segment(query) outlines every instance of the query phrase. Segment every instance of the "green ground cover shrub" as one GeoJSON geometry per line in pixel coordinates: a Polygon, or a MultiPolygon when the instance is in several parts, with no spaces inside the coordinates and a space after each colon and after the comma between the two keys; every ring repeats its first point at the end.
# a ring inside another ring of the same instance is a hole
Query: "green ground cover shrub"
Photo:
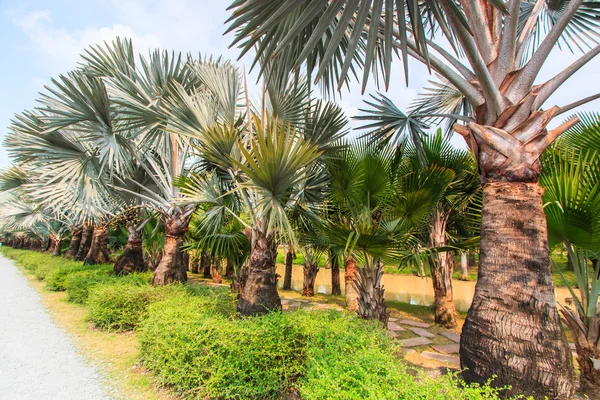
{"type": "Polygon", "coordinates": [[[103,265],[95,269],[71,273],[65,278],[65,286],[69,301],[79,304],[85,304],[88,297],[90,288],[91,288],[98,284],[107,282],[115,278],[112,265],[103,265]]]}
{"type": "Polygon", "coordinates": [[[18,264],[22,266],[29,272],[35,275],[38,280],[45,280],[50,273],[61,267],[71,268],[82,264],[78,262],[67,260],[61,257],[54,257],[48,254],[35,251],[15,249],[6,247],[2,247],[2,252],[5,256],[15,260],[18,264]]]}
{"type": "Polygon", "coordinates": [[[149,305],[147,318],[140,324],[139,338],[144,366],[153,370],[160,383],[174,388],[188,398],[253,399],[285,399],[292,391],[303,399],[497,399],[497,391],[491,388],[461,387],[452,376],[435,380],[425,377],[415,377],[409,374],[405,365],[398,357],[398,348],[376,323],[363,321],[345,313],[334,312],[315,312],[273,313],[262,317],[241,319],[235,317],[233,305],[223,308],[216,305],[218,301],[200,296],[179,295],[149,305]]]}
{"type": "MultiPolygon", "coordinates": [[[[99,328],[112,331],[125,331],[135,329],[146,313],[149,304],[162,300],[167,296],[180,292],[187,293],[183,285],[172,285],[161,287],[152,287],[145,278],[135,277],[130,278],[124,277],[118,277],[107,282],[98,284],[90,288],[87,302],[90,320],[99,328]]],[[[148,274],[138,274],[142,275],[152,275],[148,274]]]]}
{"type": "Polygon", "coordinates": [[[51,291],[66,291],[66,281],[69,275],[80,272],[89,271],[94,272],[100,270],[105,270],[113,267],[110,265],[83,265],[83,263],[78,261],[71,261],[62,259],[62,264],[56,268],[51,269],[45,277],[46,288],[51,291]]]}

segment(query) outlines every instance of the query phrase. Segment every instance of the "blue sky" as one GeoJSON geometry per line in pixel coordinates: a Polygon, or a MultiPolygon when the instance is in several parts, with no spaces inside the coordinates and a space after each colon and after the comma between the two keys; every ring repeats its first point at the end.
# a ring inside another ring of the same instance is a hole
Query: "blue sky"
{"type": "MultiPolygon", "coordinates": [[[[35,98],[52,77],[73,69],[79,60],[79,55],[86,46],[119,36],[132,38],[137,51],[145,53],[150,49],[158,47],[177,51],[218,55],[233,59],[237,58],[237,49],[226,49],[233,36],[222,36],[228,15],[226,8],[232,0],[78,0],[0,0],[0,53],[3,57],[0,67],[0,139],[2,138],[14,114],[35,106],[35,98]]],[[[583,69],[549,100],[546,106],[566,104],[597,92],[600,80],[600,58],[596,58],[583,69]]],[[[411,78],[409,88],[405,85],[400,63],[396,63],[391,88],[387,94],[402,109],[417,95],[429,77],[426,69],[411,61],[411,78]]],[[[556,49],[540,76],[540,80],[549,78],[573,61],[576,56],[556,49]]],[[[363,101],[358,85],[353,85],[349,92],[344,93],[340,104],[350,116],[356,115],[363,101]]],[[[0,148],[0,169],[10,164],[4,150],[0,148]]],[[[585,110],[600,110],[600,100],[580,109],[585,110]]],[[[364,98],[378,89],[372,84],[367,89],[364,98]]],[[[251,59],[241,59],[240,64],[249,65],[251,59]]],[[[454,142],[462,146],[462,139],[457,137],[454,142]]]]}

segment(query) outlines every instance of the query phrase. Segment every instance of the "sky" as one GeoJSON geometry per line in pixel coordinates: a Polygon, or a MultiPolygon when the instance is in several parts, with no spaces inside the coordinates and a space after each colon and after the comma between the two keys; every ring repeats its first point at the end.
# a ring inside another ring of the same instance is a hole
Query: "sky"
{"type": "MultiPolygon", "coordinates": [[[[0,141],[6,132],[13,114],[36,107],[35,99],[52,78],[76,68],[80,55],[87,46],[113,40],[117,36],[132,38],[136,51],[145,54],[151,49],[158,48],[187,53],[220,56],[236,60],[239,54],[236,48],[228,48],[234,35],[223,36],[229,14],[226,9],[232,0],[8,0],[0,0],[0,53],[4,57],[0,62],[0,141]]],[[[595,58],[547,101],[546,106],[567,104],[598,92],[600,77],[600,57],[595,58]]],[[[400,61],[393,65],[390,89],[386,94],[401,109],[405,109],[432,77],[423,65],[410,61],[410,85],[406,86],[400,61]]],[[[352,84],[337,101],[350,117],[359,115],[358,109],[364,107],[363,101],[379,89],[371,82],[362,96],[359,83],[352,84]]],[[[548,79],[575,60],[578,55],[556,49],[539,75],[539,80],[548,79]]],[[[0,148],[0,168],[6,168],[10,162],[5,150],[0,148]]],[[[600,100],[577,109],[583,111],[600,110],[600,100]]],[[[238,61],[238,65],[250,67],[251,55],[238,61]]],[[[455,135],[453,143],[464,147],[463,139],[455,135]]],[[[250,76],[252,82],[256,76],[253,72],[250,76]]]]}

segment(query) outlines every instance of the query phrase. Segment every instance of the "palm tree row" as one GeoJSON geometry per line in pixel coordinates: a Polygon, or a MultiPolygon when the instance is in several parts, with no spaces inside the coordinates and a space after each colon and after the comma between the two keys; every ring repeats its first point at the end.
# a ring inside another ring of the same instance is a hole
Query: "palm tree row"
{"type": "MultiPolygon", "coordinates": [[[[466,381],[483,383],[493,376],[497,385],[511,385],[513,392],[560,398],[572,397],[574,391],[572,362],[556,304],[551,276],[547,231],[539,179],[542,166],[540,156],[556,138],[578,122],[576,116],[553,129],[547,129],[549,123],[558,115],[600,97],[598,92],[571,104],[544,106],[551,95],[600,52],[597,1],[497,0],[452,0],[430,1],[408,0],[319,0],[294,2],[239,0],[232,2],[229,32],[236,34],[233,44],[239,47],[242,55],[254,49],[261,58],[277,61],[282,73],[305,70],[310,79],[320,83],[326,93],[333,94],[355,78],[362,81],[363,93],[370,78],[381,81],[388,90],[392,76],[392,63],[395,58],[401,60],[408,81],[409,58],[424,64],[442,78],[405,114],[383,95],[376,97],[369,111],[375,138],[391,144],[400,143],[408,136],[418,145],[426,121],[445,119],[453,129],[464,137],[476,161],[483,186],[480,245],[481,249],[479,275],[474,299],[461,335],[461,363],[466,381]],[[583,56],[548,81],[536,81],[551,52],[558,46],[583,52],[583,56]]],[[[277,79],[277,75],[261,68],[267,79],[277,79]]]]}

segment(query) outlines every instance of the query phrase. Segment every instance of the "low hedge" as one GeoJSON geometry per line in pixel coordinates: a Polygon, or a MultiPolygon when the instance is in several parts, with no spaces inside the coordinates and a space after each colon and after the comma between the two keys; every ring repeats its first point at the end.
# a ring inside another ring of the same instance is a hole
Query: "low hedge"
{"type": "Polygon", "coordinates": [[[114,274],[112,266],[106,265],[93,270],[89,270],[71,273],[65,278],[65,286],[69,301],[79,304],[85,304],[89,294],[89,290],[96,285],[100,283],[104,283],[110,281],[114,276],[114,274]]]}
{"type": "Polygon", "coordinates": [[[499,399],[499,391],[491,388],[465,385],[456,376],[448,375],[434,379],[411,372],[399,356],[399,348],[376,322],[364,321],[346,313],[327,311],[275,313],[253,318],[239,318],[235,311],[235,299],[227,289],[193,285],[177,285],[155,288],[150,285],[151,273],[135,274],[125,277],[112,276],[109,266],[84,267],[79,263],[34,252],[2,248],[2,252],[33,272],[46,277],[47,284],[54,288],[65,287],[71,301],[86,304],[89,310],[89,317],[97,327],[109,330],[136,330],[143,362],[158,382],[176,390],[183,398],[254,399],[330,399],[334,400],[373,399],[420,399],[424,400],[459,399],[470,400],[499,399]]]}
{"type": "Polygon", "coordinates": [[[233,305],[225,311],[216,305],[214,300],[186,295],[178,295],[149,305],[147,316],[140,326],[139,338],[144,366],[154,371],[156,378],[163,384],[174,388],[187,398],[252,399],[361,399],[498,399],[498,391],[485,387],[459,385],[453,376],[436,379],[412,376],[398,357],[398,348],[376,323],[363,321],[345,313],[317,311],[313,312],[272,313],[262,317],[235,319],[233,305]]]}

